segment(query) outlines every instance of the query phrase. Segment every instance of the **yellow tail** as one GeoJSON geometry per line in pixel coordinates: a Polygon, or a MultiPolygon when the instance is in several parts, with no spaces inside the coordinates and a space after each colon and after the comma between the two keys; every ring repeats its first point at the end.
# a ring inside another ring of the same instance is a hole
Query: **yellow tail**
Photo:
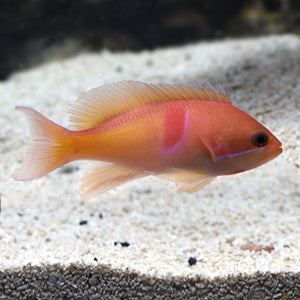
{"type": "Polygon", "coordinates": [[[40,177],[46,174],[62,165],[66,164],[68,161],[65,154],[64,148],[63,146],[66,134],[68,130],[54,123],[33,109],[22,106],[15,107],[23,112],[24,112],[30,123],[31,131],[33,136],[33,140],[28,149],[26,155],[25,160],[20,171],[13,176],[17,180],[29,180],[40,177]]]}

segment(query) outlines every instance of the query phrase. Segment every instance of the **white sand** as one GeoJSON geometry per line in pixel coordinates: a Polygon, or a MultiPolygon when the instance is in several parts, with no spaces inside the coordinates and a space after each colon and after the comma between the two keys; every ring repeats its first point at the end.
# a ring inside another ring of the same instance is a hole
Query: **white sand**
{"type": "Polygon", "coordinates": [[[113,54],[107,51],[83,54],[67,60],[57,61],[14,75],[7,81],[0,84],[1,101],[0,122],[0,191],[1,195],[0,240],[0,295],[20,298],[35,295],[41,298],[62,297],[67,293],[74,299],[89,295],[102,295],[102,299],[153,299],[158,298],[203,299],[233,299],[247,297],[251,299],[295,299],[300,298],[300,188],[300,38],[287,34],[286,36],[198,44],[149,52],[113,54]],[[15,105],[31,106],[59,124],[68,126],[68,105],[84,91],[92,87],[123,79],[141,80],[148,82],[173,82],[196,81],[204,84],[207,80],[216,86],[220,83],[228,94],[234,94],[234,105],[248,112],[270,129],[283,143],[284,153],[273,161],[257,169],[238,175],[220,178],[205,188],[193,194],[178,192],[172,183],[153,177],[133,181],[89,199],[82,200],[79,194],[79,184],[87,164],[83,161],[71,164],[73,172],[65,173],[62,168],[38,180],[27,182],[16,182],[10,177],[20,168],[30,137],[28,125],[23,115],[13,109],[15,105]],[[244,251],[239,248],[248,242],[275,247],[273,252],[244,251]],[[130,247],[114,246],[115,241],[130,242],[130,247]],[[187,263],[190,256],[197,259],[196,265],[191,266],[187,263]],[[88,220],[86,225],[79,225],[80,220],[88,220]],[[84,286],[85,278],[92,273],[87,280],[89,284],[84,286]]]}

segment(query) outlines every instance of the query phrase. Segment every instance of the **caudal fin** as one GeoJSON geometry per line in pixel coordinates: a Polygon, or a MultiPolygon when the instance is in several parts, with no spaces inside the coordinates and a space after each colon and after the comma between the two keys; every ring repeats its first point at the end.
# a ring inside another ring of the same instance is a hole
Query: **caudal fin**
{"type": "Polygon", "coordinates": [[[42,176],[64,164],[67,163],[63,149],[64,136],[67,130],[51,121],[33,109],[22,106],[18,106],[15,108],[22,111],[26,116],[29,121],[33,140],[27,151],[25,159],[20,171],[14,175],[14,180],[31,180],[42,176]]]}

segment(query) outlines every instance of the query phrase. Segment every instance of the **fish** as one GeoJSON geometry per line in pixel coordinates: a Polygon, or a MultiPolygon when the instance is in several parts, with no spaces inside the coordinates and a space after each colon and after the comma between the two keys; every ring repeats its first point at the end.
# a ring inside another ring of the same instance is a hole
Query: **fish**
{"type": "Polygon", "coordinates": [[[87,171],[82,181],[81,190],[84,197],[113,188],[129,180],[152,175],[174,181],[179,189],[188,192],[196,191],[219,176],[236,174],[255,168],[273,159],[282,153],[282,144],[269,130],[247,113],[232,105],[232,100],[226,96],[224,90],[217,92],[211,84],[207,89],[198,85],[150,84],[138,81],[120,81],[88,90],[70,106],[70,128],[63,127],[51,121],[35,110],[24,106],[15,107],[25,114],[29,122],[33,138],[20,171],[14,176],[15,180],[23,181],[38,178],[68,163],[78,160],[90,160],[95,161],[94,167],[87,171]]]}

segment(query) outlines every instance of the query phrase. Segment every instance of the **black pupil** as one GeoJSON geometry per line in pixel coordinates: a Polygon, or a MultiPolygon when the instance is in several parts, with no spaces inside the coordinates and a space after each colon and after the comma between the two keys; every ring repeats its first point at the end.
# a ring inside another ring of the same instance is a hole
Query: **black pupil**
{"type": "Polygon", "coordinates": [[[260,147],[264,147],[268,142],[268,135],[267,137],[266,133],[262,132],[259,132],[255,133],[252,137],[252,142],[254,146],[260,147]]]}
{"type": "Polygon", "coordinates": [[[261,135],[259,135],[256,139],[257,144],[265,144],[266,140],[265,136],[261,135]]]}

